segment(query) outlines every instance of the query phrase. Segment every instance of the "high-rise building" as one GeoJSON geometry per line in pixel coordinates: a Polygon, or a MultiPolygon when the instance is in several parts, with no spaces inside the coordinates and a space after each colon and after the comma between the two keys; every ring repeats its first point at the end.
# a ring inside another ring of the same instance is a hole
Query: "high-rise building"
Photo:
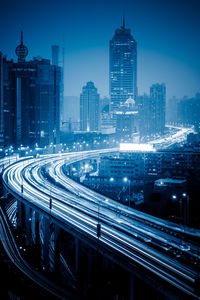
{"type": "Polygon", "coordinates": [[[78,131],[80,128],[80,97],[76,96],[65,96],[64,99],[63,112],[63,116],[64,120],[62,123],[63,129],[69,128],[71,125],[71,130],[74,131],[78,131]]]}
{"type": "Polygon", "coordinates": [[[115,33],[110,43],[110,68],[109,72],[110,82],[111,112],[117,111],[120,106],[120,103],[124,103],[129,97],[136,99],[137,95],[137,44],[132,35],[131,34],[130,29],[125,28],[125,20],[123,17],[123,24],[120,29],[116,29],[115,33]]]}
{"type": "Polygon", "coordinates": [[[40,147],[52,143],[56,144],[59,143],[60,127],[60,67],[51,65],[49,60],[43,59],[34,59],[30,61],[26,61],[25,59],[28,53],[28,49],[23,43],[23,36],[21,33],[21,43],[16,49],[16,53],[18,57],[18,62],[16,63],[12,60],[7,61],[6,57],[1,58],[1,66],[0,73],[3,74],[3,96],[1,95],[1,103],[3,101],[4,144],[5,146],[14,145],[33,145],[37,143],[40,147]]]}
{"type": "Polygon", "coordinates": [[[150,87],[150,96],[145,94],[142,96],[138,96],[137,99],[137,103],[139,114],[139,127],[140,137],[147,137],[151,135],[158,134],[163,134],[165,129],[165,117],[166,107],[165,109],[166,103],[166,89],[165,84],[155,84],[150,87]]]}
{"type": "Polygon", "coordinates": [[[177,120],[180,124],[184,124],[186,126],[190,125],[194,125],[196,132],[199,132],[200,111],[200,95],[198,92],[195,97],[191,98],[184,97],[178,104],[177,109],[177,120]]]}
{"type": "Polygon", "coordinates": [[[138,111],[135,105],[135,101],[130,97],[130,98],[126,100],[126,101],[122,106],[121,104],[120,110],[116,112],[116,131],[117,135],[121,138],[132,138],[132,135],[137,132],[138,124],[138,111]]]}
{"type": "Polygon", "coordinates": [[[174,95],[173,97],[167,100],[166,103],[166,123],[170,124],[171,123],[177,123],[178,121],[178,113],[177,115],[178,108],[178,104],[181,100],[180,99],[175,97],[174,95]]]}
{"type": "Polygon", "coordinates": [[[52,60],[51,58],[52,65],[56,66],[60,66],[61,68],[61,76],[60,93],[60,124],[62,127],[63,122],[67,120],[64,119],[64,113],[63,115],[64,107],[64,48],[63,46],[62,56],[63,56],[62,60],[59,60],[59,50],[60,50],[58,45],[52,45],[51,49],[52,51],[52,60]]]}
{"type": "Polygon", "coordinates": [[[153,135],[155,133],[163,134],[165,129],[165,124],[166,104],[166,87],[164,83],[160,84],[156,83],[158,84],[153,84],[150,88],[150,97],[152,101],[153,105],[152,116],[154,127],[153,126],[152,131],[153,135]]]}
{"type": "Polygon", "coordinates": [[[94,85],[94,83],[90,81],[83,87],[82,92],[80,96],[80,130],[89,132],[94,131],[98,131],[100,126],[100,97],[97,91],[97,89],[94,85]]]}
{"type": "Polygon", "coordinates": [[[155,120],[154,105],[152,99],[146,94],[137,97],[137,103],[139,114],[139,128],[140,136],[141,138],[146,137],[150,135],[154,132],[154,128],[155,124],[154,125],[155,120]]]}

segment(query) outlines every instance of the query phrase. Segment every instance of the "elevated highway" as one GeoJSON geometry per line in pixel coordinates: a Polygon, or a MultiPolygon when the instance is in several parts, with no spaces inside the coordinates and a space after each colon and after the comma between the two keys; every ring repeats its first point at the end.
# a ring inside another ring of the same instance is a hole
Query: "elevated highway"
{"type": "Polygon", "coordinates": [[[130,264],[134,263],[158,276],[168,283],[194,299],[198,299],[197,285],[199,273],[200,252],[199,245],[193,241],[200,238],[200,231],[186,227],[180,226],[171,222],[159,219],[127,207],[93,191],[74,181],[65,175],[63,167],[82,160],[96,158],[105,153],[109,153],[118,151],[118,149],[106,149],[104,150],[99,150],[68,153],[57,155],[46,155],[38,159],[29,158],[25,160],[16,162],[6,168],[3,174],[3,182],[5,189],[9,191],[14,197],[30,203],[50,214],[55,218],[65,224],[69,224],[76,230],[83,233],[91,240],[98,240],[101,245],[107,249],[126,259],[130,264]],[[97,235],[97,229],[100,223],[100,231],[97,235]]]}

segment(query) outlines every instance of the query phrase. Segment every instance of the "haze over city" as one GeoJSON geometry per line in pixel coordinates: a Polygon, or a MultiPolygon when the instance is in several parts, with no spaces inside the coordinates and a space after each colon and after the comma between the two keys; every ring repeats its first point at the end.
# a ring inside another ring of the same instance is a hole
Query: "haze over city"
{"type": "Polygon", "coordinates": [[[199,55],[200,51],[200,1],[190,0],[80,1],[55,0],[27,1],[2,0],[0,7],[0,253],[1,299],[18,299],[115,300],[139,300],[143,299],[176,300],[200,299],[200,67],[199,55]]]}
{"type": "Polygon", "coordinates": [[[56,1],[22,1],[9,1],[1,0],[0,22],[1,50],[8,55],[8,58],[16,58],[14,50],[20,39],[20,30],[24,30],[24,42],[29,50],[28,59],[38,56],[51,59],[51,44],[60,44],[60,55],[64,44],[65,58],[65,95],[72,95],[79,96],[83,85],[88,81],[93,80],[101,96],[109,95],[109,40],[113,37],[115,29],[122,25],[122,18],[125,14],[126,27],[131,29],[131,33],[137,42],[138,54],[138,94],[148,93],[150,85],[157,82],[165,82],[167,89],[167,99],[173,96],[182,97],[186,95],[192,98],[200,88],[200,62],[199,58],[200,46],[200,38],[199,34],[200,22],[199,16],[200,2],[196,0],[188,1],[184,0],[172,1],[143,0],[139,1],[89,1],[66,1],[62,0],[56,1]]]}

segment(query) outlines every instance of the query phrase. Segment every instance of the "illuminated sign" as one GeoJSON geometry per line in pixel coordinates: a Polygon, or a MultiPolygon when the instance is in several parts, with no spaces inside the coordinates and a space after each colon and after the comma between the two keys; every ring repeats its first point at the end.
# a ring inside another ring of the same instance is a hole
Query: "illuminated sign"
{"type": "Polygon", "coordinates": [[[149,144],[143,144],[127,143],[121,143],[120,146],[120,150],[123,151],[137,151],[146,152],[144,151],[149,152],[155,151],[157,150],[153,148],[153,145],[149,144]]]}

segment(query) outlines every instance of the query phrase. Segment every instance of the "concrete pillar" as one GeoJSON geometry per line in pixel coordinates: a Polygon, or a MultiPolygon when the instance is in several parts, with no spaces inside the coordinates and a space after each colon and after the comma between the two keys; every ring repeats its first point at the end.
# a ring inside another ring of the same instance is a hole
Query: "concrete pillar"
{"type": "Polygon", "coordinates": [[[8,195],[7,190],[3,185],[3,198],[6,199],[7,199],[7,193],[8,195]]]}
{"type": "Polygon", "coordinates": [[[76,275],[78,274],[79,266],[79,250],[80,242],[78,238],[75,238],[75,267],[76,275]]]}
{"type": "Polygon", "coordinates": [[[104,255],[102,258],[102,264],[103,270],[107,271],[108,269],[108,260],[104,255]]]}
{"type": "Polygon", "coordinates": [[[40,220],[40,229],[39,227],[41,237],[43,238],[43,241],[41,241],[41,253],[42,263],[44,268],[48,269],[49,265],[49,241],[50,237],[49,224],[49,219],[46,218],[42,216],[40,220]]]}
{"type": "Polygon", "coordinates": [[[130,287],[129,292],[130,290],[129,294],[129,298],[130,300],[134,300],[134,285],[135,281],[134,280],[134,276],[131,272],[130,275],[130,287]]]}
{"type": "Polygon", "coordinates": [[[88,248],[88,287],[91,287],[92,286],[93,270],[93,250],[92,248],[88,248]]]}
{"type": "Polygon", "coordinates": [[[25,238],[26,236],[25,242],[26,246],[30,246],[31,244],[31,208],[27,205],[25,205],[25,236],[26,234],[25,238]]]}
{"type": "Polygon", "coordinates": [[[22,215],[23,217],[23,211],[22,213],[23,209],[23,203],[21,201],[17,200],[17,226],[18,228],[22,228],[23,226],[23,219],[22,215]]]}
{"type": "Polygon", "coordinates": [[[59,240],[60,236],[60,228],[56,225],[54,223],[54,272],[57,272],[58,269],[59,271],[60,261],[59,257],[60,253],[60,244],[59,240]]]}
{"type": "Polygon", "coordinates": [[[39,228],[39,213],[36,211],[32,211],[32,215],[31,219],[32,218],[31,222],[32,238],[33,243],[38,246],[40,243],[39,228]]]}

